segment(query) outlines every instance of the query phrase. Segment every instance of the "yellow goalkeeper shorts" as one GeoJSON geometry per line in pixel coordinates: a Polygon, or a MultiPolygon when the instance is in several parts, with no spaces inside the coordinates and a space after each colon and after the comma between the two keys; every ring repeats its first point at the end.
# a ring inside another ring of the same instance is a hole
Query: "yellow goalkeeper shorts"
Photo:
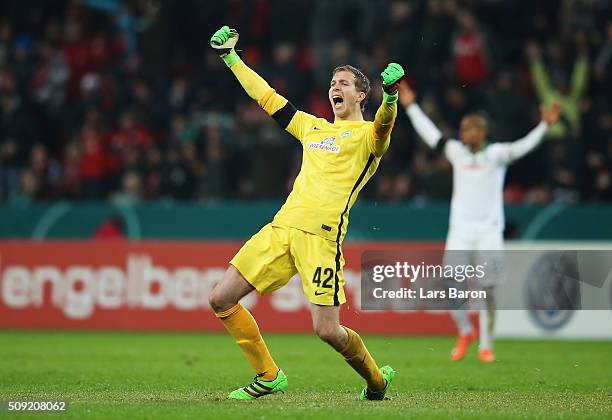
{"type": "Polygon", "coordinates": [[[343,269],[345,262],[338,244],[318,236],[295,228],[273,224],[268,224],[248,240],[230,262],[260,294],[265,294],[278,289],[286,285],[292,276],[299,272],[304,293],[308,300],[314,304],[328,306],[337,306],[346,302],[344,291],[344,282],[343,269]]]}

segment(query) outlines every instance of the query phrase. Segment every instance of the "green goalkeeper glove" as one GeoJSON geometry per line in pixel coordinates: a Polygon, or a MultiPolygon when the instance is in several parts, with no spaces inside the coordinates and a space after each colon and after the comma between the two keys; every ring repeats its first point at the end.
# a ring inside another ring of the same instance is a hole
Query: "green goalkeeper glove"
{"type": "Polygon", "coordinates": [[[382,73],[381,71],[381,75],[383,82],[382,86],[383,88],[383,97],[386,103],[392,103],[396,102],[398,98],[398,94],[399,84],[401,80],[404,76],[404,71],[400,64],[394,63],[390,63],[382,73]]]}
{"type": "Polygon", "coordinates": [[[224,26],[216,31],[213,35],[210,40],[211,47],[216,50],[219,55],[224,61],[229,68],[240,59],[239,58],[234,48],[239,38],[239,34],[235,29],[231,29],[227,26],[224,26]]]}

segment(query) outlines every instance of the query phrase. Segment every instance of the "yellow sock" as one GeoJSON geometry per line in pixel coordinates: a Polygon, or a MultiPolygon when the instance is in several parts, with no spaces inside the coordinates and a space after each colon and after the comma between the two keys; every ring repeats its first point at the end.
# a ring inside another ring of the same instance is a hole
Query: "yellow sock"
{"type": "Polygon", "coordinates": [[[239,303],[228,310],[215,314],[222,322],[227,330],[234,338],[236,342],[248,360],[257,375],[262,374],[261,380],[272,380],[276,378],[279,369],[273,360],[261,335],[257,324],[250,312],[239,303]]]}
{"type": "Polygon", "coordinates": [[[359,335],[355,331],[343,326],[348,335],[348,340],[344,349],[340,352],[344,357],[348,364],[366,380],[368,388],[373,391],[378,391],[384,389],[386,385],[385,380],[379,370],[374,360],[368,351],[359,335]]]}

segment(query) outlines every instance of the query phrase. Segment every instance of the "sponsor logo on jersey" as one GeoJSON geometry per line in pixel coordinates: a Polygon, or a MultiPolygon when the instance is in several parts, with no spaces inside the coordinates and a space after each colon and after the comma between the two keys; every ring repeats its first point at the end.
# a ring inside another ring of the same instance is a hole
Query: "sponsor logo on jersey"
{"type": "Polygon", "coordinates": [[[342,132],[340,136],[341,138],[345,138],[351,135],[352,134],[352,130],[349,130],[342,132]]]}
{"type": "Polygon", "coordinates": [[[309,149],[325,151],[325,152],[338,153],[340,152],[340,146],[335,143],[337,138],[333,136],[329,136],[318,142],[309,143],[308,147],[309,149]]]}

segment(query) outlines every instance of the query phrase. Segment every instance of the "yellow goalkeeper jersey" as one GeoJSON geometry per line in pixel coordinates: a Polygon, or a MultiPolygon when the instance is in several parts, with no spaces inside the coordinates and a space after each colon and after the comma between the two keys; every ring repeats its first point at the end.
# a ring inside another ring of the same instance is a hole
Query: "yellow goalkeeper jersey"
{"type": "Polygon", "coordinates": [[[379,164],[380,159],[389,146],[391,132],[397,111],[396,104],[383,103],[378,110],[375,121],[338,121],[333,123],[298,110],[282,96],[278,94],[258,75],[241,61],[231,67],[238,80],[252,98],[285,129],[302,143],[303,151],[301,170],[285,203],[275,216],[272,223],[297,228],[339,243],[343,241],[346,232],[350,210],[362,188],[375,172],[379,164]]]}

